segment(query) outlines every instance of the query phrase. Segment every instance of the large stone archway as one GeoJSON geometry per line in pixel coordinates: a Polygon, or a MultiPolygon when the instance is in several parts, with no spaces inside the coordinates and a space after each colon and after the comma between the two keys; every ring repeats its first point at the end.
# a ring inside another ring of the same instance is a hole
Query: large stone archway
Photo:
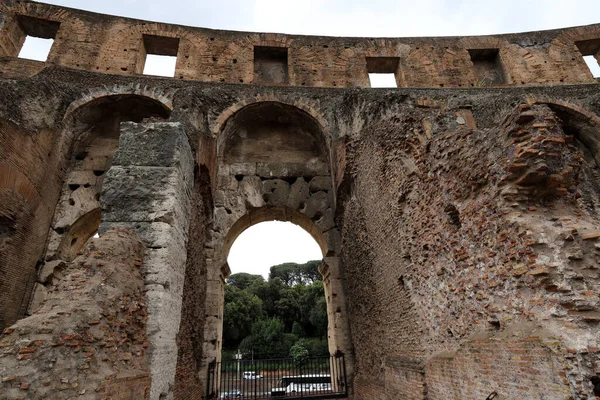
{"type": "Polygon", "coordinates": [[[230,247],[240,233],[254,224],[266,221],[287,221],[295,223],[307,231],[320,246],[324,259],[323,273],[328,307],[330,352],[348,354],[350,360],[352,352],[345,305],[345,298],[339,270],[339,231],[334,220],[335,209],[333,195],[328,139],[319,123],[310,115],[299,108],[278,102],[261,102],[248,105],[234,113],[223,125],[217,141],[217,179],[214,194],[215,201],[213,225],[208,234],[207,257],[207,292],[210,298],[206,302],[206,319],[204,333],[203,360],[200,376],[206,376],[206,368],[212,361],[219,361],[222,343],[222,330],[224,283],[230,272],[227,262],[230,247]]]}

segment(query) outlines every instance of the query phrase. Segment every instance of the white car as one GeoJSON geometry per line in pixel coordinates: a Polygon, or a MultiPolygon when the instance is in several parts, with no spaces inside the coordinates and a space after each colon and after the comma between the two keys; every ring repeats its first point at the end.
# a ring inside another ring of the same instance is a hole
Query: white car
{"type": "Polygon", "coordinates": [[[263,377],[262,375],[258,374],[254,371],[246,371],[244,372],[243,373],[243,378],[246,379],[254,380],[255,379],[262,379],[263,377]]]}
{"type": "Polygon", "coordinates": [[[226,392],[222,393],[220,397],[220,398],[224,399],[225,398],[231,398],[242,397],[242,395],[241,391],[237,390],[232,390],[234,391],[226,392]]]}

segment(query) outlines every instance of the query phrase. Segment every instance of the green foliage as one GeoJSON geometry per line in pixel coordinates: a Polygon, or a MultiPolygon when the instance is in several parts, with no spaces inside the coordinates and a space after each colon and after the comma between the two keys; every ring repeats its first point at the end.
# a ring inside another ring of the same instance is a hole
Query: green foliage
{"type": "Polygon", "coordinates": [[[305,364],[309,357],[309,352],[299,341],[290,348],[290,356],[296,366],[301,366],[305,364]]]}
{"type": "Polygon", "coordinates": [[[300,345],[308,351],[310,357],[324,357],[329,355],[328,343],[326,338],[301,338],[295,343],[300,345]]]}
{"type": "Polygon", "coordinates": [[[306,334],[302,324],[297,321],[294,321],[293,323],[291,332],[297,336],[299,337],[303,337],[307,335],[306,334]]]}
{"type": "Polygon", "coordinates": [[[317,260],[313,260],[304,264],[288,263],[272,266],[270,270],[269,279],[279,278],[285,285],[292,286],[300,284],[308,285],[323,279],[318,271],[318,268],[322,261],[317,260]]]}
{"type": "Polygon", "coordinates": [[[265,316],[262,306],[262,299],[245,290],[242,290],[235,286],[228,285],[225,289],[224,320],[223,321],[223,340],[233,346],[238,343],[242,339],[250,334],[253,323],[254,323],[265,316]]]}
{"type": "Polygon", "coordinates": [[[288,334],[284,333],[284,326],[280,319],[274,318],[258,320],[252,327],[251,335],[243,339],[240,344],[240,349],[247,357],[252,354],[254,358],[283,358],[287,356],[292,345],[297,341],[297,337],[292,334],[288,334]]]}
{"type": "Polygon", "coordinates": [[[262,275],[255,275],[247,273],[237,273],[231,275],[227,280],[227,284],[230,286],[234,286],[242,290],[248,289],[256,284],[264,283],[265,281],[262,275]]]}
{"type": "Polygon", "coordinates": [[[269,280],[265,282],[262,276],[243,273],[233,274],[227,281],[225,296],[223,333],[224,349],[241,349],[248,357],[252,352],[256,358],[288,357],[292,346],[297,343],[307,350],[310,356],[328,355],[326,336],[327,332],[327,312],[323,285],[318,269],[321,261],[312,261],[305,264],[288,263],[272,267],[269,280]]]}

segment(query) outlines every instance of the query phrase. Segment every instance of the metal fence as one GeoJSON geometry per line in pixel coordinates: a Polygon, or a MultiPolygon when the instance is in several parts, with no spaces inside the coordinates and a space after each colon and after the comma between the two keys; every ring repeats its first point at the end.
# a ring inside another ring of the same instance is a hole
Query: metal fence
{"type": "Polygon", "coordinates": [[[266,359],[214,362],[209,366],[207,395],[207,399],[221,399],[225,398],[240,399],[291,398],[323,399],[343,397],[347,396],[347,384],[344,355],[326,357],[312,358],[307,359],[302,362],[295,362],[291,359],[266,359]]]}

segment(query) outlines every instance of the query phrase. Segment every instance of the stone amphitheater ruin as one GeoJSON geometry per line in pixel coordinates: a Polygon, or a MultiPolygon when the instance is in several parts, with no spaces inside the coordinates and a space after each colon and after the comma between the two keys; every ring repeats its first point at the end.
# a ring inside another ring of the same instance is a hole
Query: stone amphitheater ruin
{"type": "Polygon", "coordinates": [[[499,399],[593,399],[591,377],[600,373],[600,88],[582,57],[600,58],[600,24],[532,33],[468,37],[416,38],[337,38],[210,30],[114,17],[22,0],[0,2],[0,305],[0,399],[206,399],[207,365],[220,358],[224,280],[230,274],[226,259],[231,244],[243,230],[261,221],[291,221],[308,231],[321,246],[328,312],[329,351],[345,353],[352,394],[357,399],[484,399],[494,391],[499,399]],[[46,63],[17,58],[26,36],[55,39],[46,63]],[[177,56],[173,79],[142,75],[147,54],[177,56]],[[368,73],[394,73],[398,89],[370,89],[368,73]]]}

